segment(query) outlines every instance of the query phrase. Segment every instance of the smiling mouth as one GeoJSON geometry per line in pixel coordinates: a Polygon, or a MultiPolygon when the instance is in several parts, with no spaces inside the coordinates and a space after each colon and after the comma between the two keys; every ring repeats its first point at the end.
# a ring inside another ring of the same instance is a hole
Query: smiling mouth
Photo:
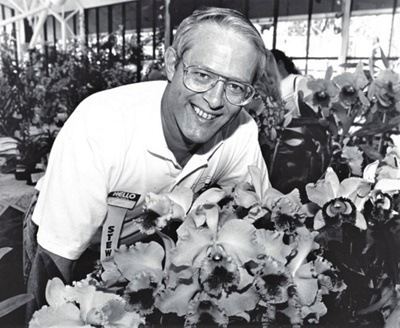
{"type": "Polygon", "coordinates": [[[197,115],[198,116],[202,118],[207,120],[211,120],[217,117],[216,115],[213,115],[205,112],[198,108],[199,107],[193,106],[194,110],[197,115]]]}

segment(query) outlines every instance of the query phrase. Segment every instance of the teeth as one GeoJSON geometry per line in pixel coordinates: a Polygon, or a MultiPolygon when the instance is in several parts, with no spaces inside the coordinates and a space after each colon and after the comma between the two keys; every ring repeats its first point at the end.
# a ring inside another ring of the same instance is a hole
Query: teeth
{"type": "Polygon", "coordinates": [[[194,111],[195,111],[197,115],[207,120],[211,120],[215,118],[217,116],[215,115],[209,114],[204,112],[197,107],[193,106],[194,107],[194,111]]]}

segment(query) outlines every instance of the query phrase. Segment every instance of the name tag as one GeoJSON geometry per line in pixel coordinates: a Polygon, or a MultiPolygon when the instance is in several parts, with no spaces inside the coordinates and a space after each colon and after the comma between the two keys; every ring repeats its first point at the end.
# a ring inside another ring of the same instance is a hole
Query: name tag
{"type": "Polygon", "coordinates": [[[128,211],[133,209],[137,203],[141,195],[139,194],[121,191],[114,191],[109,194],[107,199],[108,207],[107,216],[102,231],[100,260],[102,261],[114,254],[115,250],[118,246],[118,242],[121,232],[123,222],[128,211]]]}
{"type": "Polygon", "coordinates": [[[108,194],[108,196],[107,201],[108,205],[120,207],[131,210],[134,208],[138,201],[141,195],[137,194],[128,192],[120,191],[114,191],[108,194]]]}

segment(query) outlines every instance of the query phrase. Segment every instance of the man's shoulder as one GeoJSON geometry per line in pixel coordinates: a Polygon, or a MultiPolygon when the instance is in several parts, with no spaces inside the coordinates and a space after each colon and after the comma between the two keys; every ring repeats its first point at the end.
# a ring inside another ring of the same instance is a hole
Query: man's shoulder
{"type": "Polygon", "coordinates": [[[164,92],[167,82],[165,81],[147,81],[145,82],[140,82],[124,85],[109,89],[104,90],[96,93],[88,97],[87,100],[95,101],[100,100],[106,100],[111,99],[120,102],[128,100],[132,101],[151,96],[152,95],[162,94],[164,92]]]}
{"type": "Polygon", "coordinates": [[[249,113],[243,108],[235,119],[221,131],[223,135],[223,139],[226,141],[230,141],[235,142],[239,139],[239,140],[243,140],[243,138],[247,139],[250,135],[254,134],[258,134],[258,128],[256,123],[249,113]]]}
{"type": "Polygon", "coordinates": [[[161,102],[161,99],[166,86],[166,81],[152,81],[150,82],[146,82],[134,83],[104,90],[91,95],[81,102],[76,111],[81,113],[83,115],[100,115],[104,114],[104,115],[128,112],[131,114],[135,112],[134,108],[154,107],[158,107],[161,102]]]}

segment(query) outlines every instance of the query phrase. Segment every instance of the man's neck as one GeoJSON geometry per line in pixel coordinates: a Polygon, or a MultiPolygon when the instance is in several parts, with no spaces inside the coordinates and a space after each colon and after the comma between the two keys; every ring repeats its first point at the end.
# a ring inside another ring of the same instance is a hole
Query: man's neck
{"type": "Polygon", "coordinates": [[[168,121],[168,115],[165,115],[165,113],[168,109],[162,106],[161,113],[161,118],[163,131],[166,142],[169,149],[174,155],[178,163],[183,167],[185,166],[195,152],[196,152],[200,145],[190,142],[180,133],[177,127],[175,129],[171,129],[170,126],[176,123],[168,121]]]}

